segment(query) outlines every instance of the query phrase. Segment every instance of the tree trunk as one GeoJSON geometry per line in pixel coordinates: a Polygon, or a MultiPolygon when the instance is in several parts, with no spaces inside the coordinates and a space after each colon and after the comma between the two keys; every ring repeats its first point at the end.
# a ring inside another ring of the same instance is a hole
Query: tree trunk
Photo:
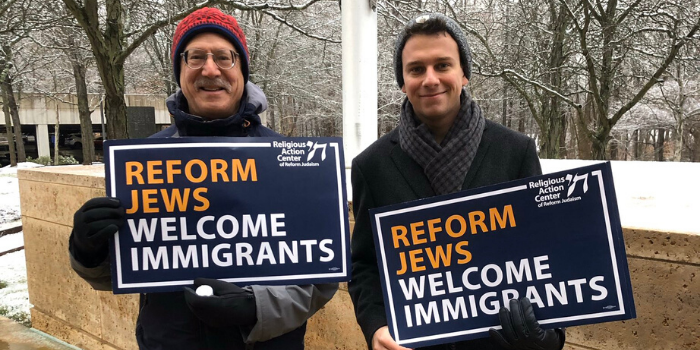
{"type": "Polygon", "coordinates": [[[76,86],[78,104],[78,108],[81,128],[82,152],[83,160],[83,165],[91,165],[95,158],[92,122],[91,123],[87,89],[85,79],[86,67],[80,63],[73,61],[73,70],[76,86]]]}
{"type": "MultiPolygon", "coordinates": [[[[541,143],[540,149],[541,155],[544,151],[544,158],[553,159],[557,159],[561,158],[561,148],[564,144],[565,138],[566,118],[565,114],[561,112],[561,100],[555,95],[545,91],[542,97],[542,122],[540,123],[541,143]]],[[[550,41],[551,49],[549,55],[548,69],[545,75],[545,81],[551,86],[560,91],[563,84],[562,73],[561,68],[565,61],[564,47],[566,43],[566,32],[570,22],[566,11],[563,5],[558,6],[556,1],[549,1],[550,27],[553,34],[550,41]]]]}
{"type": "MultiPolygon", "coordinates": [[[[575,120],[569,120],[567,124],[568,126],[570,136],[566,145],[567,149],[567,158],[572,159],[579,159],[577,151],[578,149],[577,128],[575,120]]],[[[574,116],[570,118],[575,118],[574,116]]]]}
{"type": "Polygon", "coordinates": [[[700,128],[694,128],[689,131],[689,133],[693,136],[694,142],[693,140],[692,150],[691,161],[694,162],[700,162],[700,128]]]}
{"type": "Polygon", "coordinates": [[[658,161],[664,161],[664,152],[665,134],[665,130],[660,128],[658,129],[657,130],[657,135],[654,149],[655,155],[655,160],[658,161]]]}
{"type": "Polygon", "coordinates": [[[561,119],[557,118],[545,117],[543,118],[547,124],[541,129],[540,138],[541,141],[540,146],[540,157],[546,159],[559,159],[559,148],[560,138],[562,131],[561,119]]]}
{"type": "Polygon", "coordinates": [[[60,113],[58,101],[56,103],[56,118],[54,136],[54,154],[53,165],[59,165],[59,140],[60,132],[59,134],[60,124],[60,113]]]}
{"type": "Polygon", "coordinates": [[[645,132],[642,151],[641,156],[643,160],[647,160],[648,159],[653,160],[655,159],[655,155],[653,150],[655,146],[656,139],[654,135],[654,131],[653,129],[646,132],[645,132]],[[652,147],[652,153],[650,158],[646,156],[649,145],[653,146],[652,147]]]}
{"type": "Polygon", "coordinates": [[[105,60],[97,60],[97,63],[105,91],[105,103],[106,135],[103,135],[104,139],[128,139],[126,108],[126,104],[124,98],[125,91],[124,80],[124,70],[123,63],[114,64],[110,64],[105,60]]]}
{"type": "Polygon", "coordinates": [[[561,113],[561,119],[560,119],[562,123],[560,136],[559,141],[559,159],[564,159],[568,158],[568,150],[566,146],[567,131],[568,125],[568,119],[565,113],[561,113]]]}
{"type": "Polygon", "coordinates": [[[2,95],[3,99],[3,110],[5,117],[6,135],[8,142],[11,166],[17,166],[17,159],[15,149],[15,145],[13,141],[12,143],[13,137],[11,119],[10,113],[8,105],[5,101],[6,101],[4,90],[2,95]]]}
{"type": "Polygon", "coordinates": [[[686,133],[684,117],[681,110],[681,113],[677,113],[676,119],[677,123],[672,139],[674,144],[673,147],[673,161],[679,162],[682,161],[683,150],[685,141],[684,137],[685,131],[686,133]]]}
{"type": "Polygon", "coordinates": [[[685,141],[684,137],[686,132],[685,127],[685,117],[683,112],[686,101],[685,75],[684,74],[683,65],[680,61],[676,66],[675,74],[679,89],[678,91],[677,104],[679,108],[673,110],[677,124],[675,131],[674,139],[675,143],[673,160],[677,162],[682,161],[683,150],[685,141]]]}
{"type": "Polygon", "coordinates": [[[577,120],[577,138],[579,159],[592,159],[592,141],[588,129],[588,125],[592,117],[594,106],[590,101],[587,101],[584,106],[583,110],[577,113],[576,122],[577,120]]]}
{"type": "Polygon", "coordinates": [[[509,125],[508,124],[508,97],[507,84],[504,80],[503,84],[502,115],[502,119],[501,124],[505,126],[509,125]]]}
{"type": "Polygon", "coordinates": [[[518,121],[518,132],[523,133],[525,133],[525,119],[524,117],[520,117],[518,121]]]}
{"type": "Polygon", "coordinates": [[[18,111],[11,80],[10,82],[9,76],[5,76],[3,83],[2,81],[4,96],[4,105],[7,105],[12,122],[13,125],[14,137],[8,137],[8,143],[12,143],[14,141],[17,154],[17,162],[26,162],[26,155],[22,137],[21,124],[19,117],[18,111]]]}
{"type": "Polygon", "coordinates": [[[619,142],[615,139],[614,138],[610,141],[609,152],[609,160],[618,160],[619,142]]]}
{"type": "Polygon", "coordinates": [[[632,134],[630,146],[632,150],[632,159],[630,160],[639,160],[640,154],[639,129],[636,129],[632,134]]]}
{"type": "Polygon", "coordinates": [[[621,134],[619,146],[624,148],[623,149],[623,153],[624,152],[621,160],[625,161],[629,160],[629,134],[626,130],[621,134]]]}
{"type": "Polygon", "coordinates": [[[592,159],[599,160],[607,160],[607,141],[609,137],[609,130],[603,130],[595,135],[591,138],[592,142],[591,154],[592,159]]]}

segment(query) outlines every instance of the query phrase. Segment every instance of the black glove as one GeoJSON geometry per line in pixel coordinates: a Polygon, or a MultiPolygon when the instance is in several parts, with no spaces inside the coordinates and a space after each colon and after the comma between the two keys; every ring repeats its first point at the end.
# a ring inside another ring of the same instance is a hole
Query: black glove
{"type": "Polygon", "coordinates": [[[564,342],[564,338],[563,333],[559,330],[545,330],[541,329],[535,317],[531,303],[525,296],[519,300],[510,299],[510,311],[504,307],[500,309],[499,316],[502,328],[501,332],[490,328],[489,333],[492,339],[503,348],[510,350],[559,350],[563,348],[564,342]]]}
{"type": "Polygon", "coordinates": [[[124,222],[125,210],[118,199],[106,197],[99,197],[88,200],[74,215],[73,230],[70,241],[71,243],[71,251],[76,259],[88,267],[93,267],[98,265],[107,258],[108,252],[108,240],[113,235],[123,226],[124,222]]]}
{"type": "Polygon", "coordinates": [[[199,296],[190,288],[185,287],[185,298],[189,308],[198,318],[211,327],[222,328],[241,326],[252,326],[257,322],[255,297],[252,291],[242,289],[234,284],[214,279],[198,278],[194,280],[194,289],[202,285],[207,285],[213,288],[213,296],[199,296]]]}

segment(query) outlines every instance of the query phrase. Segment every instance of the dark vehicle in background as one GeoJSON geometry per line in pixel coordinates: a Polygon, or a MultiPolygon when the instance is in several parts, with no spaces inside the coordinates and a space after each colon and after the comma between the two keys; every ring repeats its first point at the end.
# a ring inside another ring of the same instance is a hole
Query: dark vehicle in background
{"type": "MultiPolygon", "coordinates": [[[[11,163],[10,149],[8,139],[6,136],[0,136],[0,165],[6,165],[11,163]]],[[[22,143],[25,145],[28,143],[28,135],[24,134],[22,136],[22,143]]],[[[25,147],[25,154],[29,156],[34,156],[32,149],[28,149],[25,147]]],[[[15,150],[15,154],[17,154],[17,150],[15,150]]]]}
{"type": "Polygon", "coordinates": [[[104,140],[102,136],[101,136],[94,139],[94,148],[97,150],[102,150],[103,148],[103,142],[104,140]]]}
{"type": "Polygon", "coordinates": [[[0,163],[5,164],[9,164],[10,163],[10,159],[9,144],[7,137],[3,136],[0,136],[0,163]]]}
{"type": "MultiPolygon", "coordinates": [[[[73,149],[82,149],[83,145],[81,133],[72,133],[65,136],[65,146],[69,147],[73,149]]],[[[93,142],[95,150],[102,150],[103,138],[104,137],[100,136],[99,137],[95,137],[93,142]]]]}
{"type": "Polygon", "coordinates": [[[74,149],[78,149],[82,148],[82,138],[80,133],[71,133],[73,134],[68,134],[65,138],[65,145],[70,147],[74,149]]]}

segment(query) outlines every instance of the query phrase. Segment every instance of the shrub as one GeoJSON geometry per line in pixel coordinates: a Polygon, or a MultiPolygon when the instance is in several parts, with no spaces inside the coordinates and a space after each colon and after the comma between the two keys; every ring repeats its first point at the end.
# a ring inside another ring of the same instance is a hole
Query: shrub
{"type": "Polygon", "coordinates": [[[31,162],[39,164],[46,166],[51,165],[51,161],[50,157],[46,156],[42,156],[37,158],[27,157],[26,160],[27,162],[31,162]]]}
{"type": "Polygon", "coordinates": [[[59,155],[58,160],[58,164],[61,165],[76,165],[80,163],[72,156],[70,154],[69,156],[65,156],[59,155]]]}
{"type": "MultiPolygon", "coordinates": [[[[53,165],[50,157],[46,156],[42,156],[37,158],[27,157],[27,162],[31,162],[47,166],[53,165]]],[[[80,163],[72,156],[66,156],[58,155],[58,165],[75,165],[80,163]]]]}
{"type": "Polygon", "coordinates": [[[31,328],[31,318],[29,314],[25,312],[18,312],[16,313],[8,316],[8,318],[29,328],[31,328]]]}

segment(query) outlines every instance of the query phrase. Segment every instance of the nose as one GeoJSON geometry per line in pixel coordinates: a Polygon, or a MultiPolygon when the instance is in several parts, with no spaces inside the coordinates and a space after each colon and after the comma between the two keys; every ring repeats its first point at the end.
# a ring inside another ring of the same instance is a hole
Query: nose
{"type": "Polygon", "coordinates": [[[432,67],[428,67],[426,70],[424,79],[423,80],[423,86],[428,87],[430,87],[435,86],[439,84],[439,79],[437,73],[432,67]]]}
{"type": "Polygon", "coordinates": [[[202,76],[211,77],[221,76],[221,72],[214,59],[213,55],[209,54],[211,55],[207,55],[207,58],[202,68],[202,73],[201,71],[202,76]]]}

